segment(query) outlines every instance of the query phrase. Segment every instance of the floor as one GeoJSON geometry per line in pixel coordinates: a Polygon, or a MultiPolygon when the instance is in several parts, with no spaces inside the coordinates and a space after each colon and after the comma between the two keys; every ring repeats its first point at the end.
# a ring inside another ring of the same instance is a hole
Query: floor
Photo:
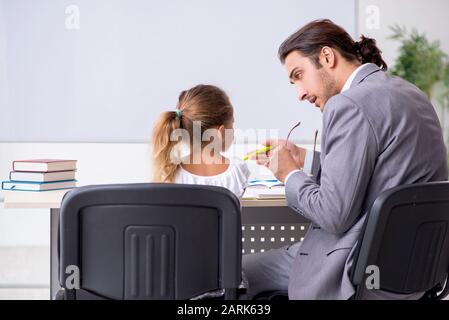
{"type": "Polygon", "coordinates": [[[0,247],[0,300],[44,300],[49,299],[50,295],[49,284],[49,272],[50,268],[49,259],[49,247],[0,247]]]}
{"type": "MultiPolygon", "coordinates": [[[[49,272],[50,268],[49,247],[40,246],[38,247],[0,247],[0,300],[46,300],[50,298],[49,281],[49,272]]],[[[445,300],[449,300],[448,296],[445,300]]]]}

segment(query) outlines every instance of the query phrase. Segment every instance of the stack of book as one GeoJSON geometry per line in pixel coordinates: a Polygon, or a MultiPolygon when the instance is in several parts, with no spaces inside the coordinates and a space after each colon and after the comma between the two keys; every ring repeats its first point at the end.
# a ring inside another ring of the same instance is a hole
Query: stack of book
{"type": "Polygon", "coordinates": [[[2,190],[35,191],[43,191],[63,189],[68,189],[76,187],[75,172],[76,174],[76,160],[44,159],[37,159],[33,160],[23,160],[13,161],[13,169],[10,173],[9,181],[2,181],[2,190]]]}

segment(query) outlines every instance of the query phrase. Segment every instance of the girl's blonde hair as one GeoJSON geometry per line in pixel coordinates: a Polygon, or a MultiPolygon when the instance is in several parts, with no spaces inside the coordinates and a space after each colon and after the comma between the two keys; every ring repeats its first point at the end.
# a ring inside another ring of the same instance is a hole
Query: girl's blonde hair
{"type": "Polygon", "coordinates": [[[233,118],[233,108],[226,93],[218,87],[210,85],[197,85],[191,89],[181,92],[176,110],[166,112],[162,113],[153,130],[152,136],[153,154],[154,182],[173,182],[177,169],[179,164],[173,163],[171,156],[173,148],[179,142],[170,140],[171,133],[177,129],[185,129],[193,138],[193,122],[198,121],[201,125],[201,135],[206,130],[226,124],[233,118]]]}

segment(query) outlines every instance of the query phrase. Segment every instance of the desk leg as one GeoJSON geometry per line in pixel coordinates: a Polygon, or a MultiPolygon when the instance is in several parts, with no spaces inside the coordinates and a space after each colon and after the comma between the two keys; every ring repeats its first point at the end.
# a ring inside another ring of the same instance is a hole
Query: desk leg
{"type": "Polygon", "coordinates": [[[60,289],[58,277],[58,233],[59,217],[60,209],[50,209],[50,300],[54,299],[54,297],[58,290],[60,289]]]}

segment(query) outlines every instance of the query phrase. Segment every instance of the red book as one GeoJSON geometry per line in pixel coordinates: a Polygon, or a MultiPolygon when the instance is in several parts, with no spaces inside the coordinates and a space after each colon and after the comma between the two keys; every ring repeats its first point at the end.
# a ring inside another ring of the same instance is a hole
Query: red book
{"type": "Polygon", "coordinates": [[[13,171],[38,172],[52,172],[61,171],[76,170],[76,164],[77,160],[48,159],[34,159],[32,160],[21,160],[13,161],[13,171]]]}

